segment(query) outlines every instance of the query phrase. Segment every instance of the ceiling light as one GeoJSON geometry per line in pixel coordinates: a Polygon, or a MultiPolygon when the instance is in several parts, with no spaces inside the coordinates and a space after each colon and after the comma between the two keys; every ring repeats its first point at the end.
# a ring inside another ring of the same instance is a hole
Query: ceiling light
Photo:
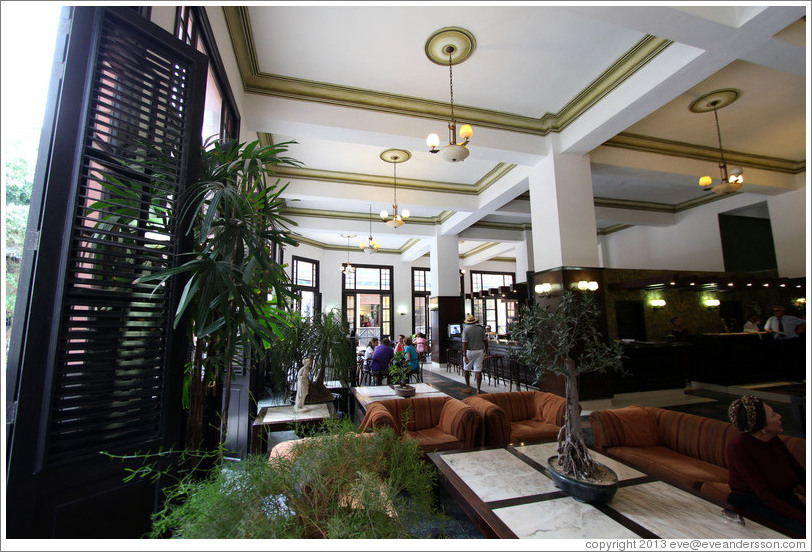
{"type": "Polygon", "coordinates": [[[397,164],[407,161],[411,155],[407,150],[389,149],[380,154],[381,159],[385,161],[393,164],[393,180],[394,188],[393,211],[391,218],[386,209],[380,211],[380,217],[390,228],[397,228],[403,225],[405,221],[410,215],[409,210],[403,210],[399,215],[397,200],[397,179],[396,170],[397,164]]]}
{"type": "Polygon", "coordinates": [[[341,234],[341,236],[347,238],[347,263],[341,267],[341,272],[345,274],[352,273],[355,271],[355,267],[352,266],[349,259],[350,249],[350,239],[357,237],[357,235],[341,234]]]}
{"type": "Polygon", "coordinates": [[[433,34],[428,40],[425,47],[426,54],[431,61],[440,65],[448,65],[449,73],[451,120],[448,124],[448,144],[440,149],[437,149],[440,144],[439,134],[433,133],[429,134],[426,141],[431,153],[439,153],[442,158],[449,162],[459,162],[468,157],[469,152],[466,146],[473,133],[472,127],[468,124],[462,125],[459,130],[459,136],[463,141],[458,144],[456,122],[454,112],[453,89],[453,66],[466,60],[471,54],[475,46],[475,41],[473,36],[469,31],[458,28],[443,28],[433,34]]]}
{"type": "Polygon", "coordinates": [[[731,89],[724,89],[712,92],[701,97],[693,102],[689,108],[692,112],[703,113],[712,110],[714,114],[720,155],[719,167],[720,171],[720,182],[714,186],[712,177],[707,175],[700,178],[698,183],[707,191],[712,191],[718,194],[726,194],[736,192],[742,187],[743,179],[743,169],[739,167],[728,167],[723,150],[717,110],[728,105],[737,99],[738,91],[731,89]]]}
{"type": "Polygon", "coordinates": [[[370,228],[369,233],[368,242],[361,242],[360,247],[365,253],[370,254],[377,252],[380,246],[372,237],[372,207],[370,204],[370,228]]]}

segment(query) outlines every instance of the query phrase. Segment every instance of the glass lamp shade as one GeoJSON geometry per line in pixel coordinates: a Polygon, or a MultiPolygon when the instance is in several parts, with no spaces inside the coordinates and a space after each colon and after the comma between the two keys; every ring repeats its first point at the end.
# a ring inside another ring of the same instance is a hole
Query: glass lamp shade
{"type": "Polygon", "coordinates": [[[464,146],[455,144],[451,144],[441,149],[439,153],[444,160],[450,162],[461,162],[470,155],[468,149],[464,146]]]}
{"type": "Polygon", "coordinates": [[[410,215],[410,211],[407,209],[406,209],[402,211],[402,219],[408,219],[410,215]]]}
{"type": "Polygon", "coordinates": [[[702,176],[699,180],[699,185],[705,187],[709,186],[712,182],[712,178],[711,177],[706,175],[707,176],[702,176]]]}
{"type": "Polygon", "coordinates": [[[427,136],[426,143],[430,148],[434,149],[438,146],[440,142],[439,135],[435,133],[431,133],[427,136]]]}
{"type": "Polygon", "coordinates": [[[468,139],[472,137],[473,133],[472,127],[468,124],[465,124],[460,128],[459,133],[460,137],[467,140],[468,139]]]}
{"type": "Polygon", "coordinates": [[[380,211],[380,217],[385,221],[388,217],[388,211],[384,209],[380,211]]]}

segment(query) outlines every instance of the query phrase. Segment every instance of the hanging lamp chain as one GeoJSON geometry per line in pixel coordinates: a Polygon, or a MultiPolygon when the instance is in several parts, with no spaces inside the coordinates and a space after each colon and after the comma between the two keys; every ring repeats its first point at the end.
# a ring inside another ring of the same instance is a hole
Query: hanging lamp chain
{"type": "Polygon", "coordinates": [[[450,98],[451,116],[452,124],[455,123],[454,109],[453,94],[453,76],[452,53],[453,49],[449,48],[449,65],[450,87],[450,98]]]}
{"type": "Polygon", "coordinates": [[[397,175],[396,177],[397,169],[396,171],[397,166],[397,162],[396,161],[393,165],[394,174],[393,178],[394,184],[394,203],[393,208],[395,211],[395,216],[397,213],[397,175]]]}
{"type": "Polygon", "coordinates": [[[721,159],[720,165],[719,166],[723,181],[727,181],[727,167],[725,159],[721,136],[720,127],[718,117],[718,113],[716,105],[713,106],[715,119],[716,127],[721,159]]]}

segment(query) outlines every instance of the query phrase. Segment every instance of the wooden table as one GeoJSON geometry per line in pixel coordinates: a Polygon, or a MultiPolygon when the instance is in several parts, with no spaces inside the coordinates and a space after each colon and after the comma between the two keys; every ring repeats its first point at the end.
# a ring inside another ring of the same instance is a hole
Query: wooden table
{"type": "MultiPolygon", "coordinates": [[[[354,413],[356,418],[363,417],[369,404],[376,401],[391,399],[403,399],[396,394],[393,387],[388,385],[382,386],[366,386],[352,387],[351,392],[355,399],[355,402],[359,408],[354,413]]],[[[410,384],[415,387],[416,393],[412,398],[429,397],[442,397],[449,396],[429,384],[423,383],[410,384]]]]}
{"type": "Polygon", "coordinates": [[[610,467],[617,473],[620,486],[614,498],[606,505],[591,505],[575,501],[555,487],[546,470],[547,459],[555,454],[556,442],[518,446],[493,447],[473,450],[429,453],[428,457],[438,469],[444,484],[470,518],[488,538],[639,539],[644,538],[695,539],[768,539],[789,538],[784,534],[749,519],[742,525],[727,520],[723,515],[723,507],[596,452],[591,453],[594,459],[610,467]]]}
{"type": "Polygon", "coordinates": [[[263,432],[292,430],[298,427],[306,427],[321,424],[325,419],[334,417],[336,413],[334,403],[331,401],[323,403],[305,405],[302,410],[297,410],[294,405],[274,406],[263,407],[258,414],[252,425],[251,432],[251,453],[262,453],[263,432]]]}

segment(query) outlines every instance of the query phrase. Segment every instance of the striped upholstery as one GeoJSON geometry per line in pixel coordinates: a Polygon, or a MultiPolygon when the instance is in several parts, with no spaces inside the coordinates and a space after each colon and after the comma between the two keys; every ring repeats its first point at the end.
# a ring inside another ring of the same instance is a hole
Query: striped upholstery
{"type": "Polygon", "coordinates": [[[456,399],[449,397],[418,397],[420,398],[392,399],[374,402],[369,405],[365,416],[358,431],[376,430],[381,427],[393,427],[400,437],[418,440],[424,453],[439,450],[460,450],[472,448],[479,425],[479,416],[471,407],[456,399]]]}
{"type": "MultiPolygon", "coordinates": [[[[727,443],[738,431],[730,423],[694,415],[652,407],[645,407],[657,421],[657,446],[629,446],[620,418],[634,412],[628,408],[591,412],[590,419],[595,448],[600,451],[607,452],[633,466],[672,482],[691,487],[719,500],[725,500],[729,493],[726,450],[727,443]]],[[[805,439],[781,435],[782,439],[791,453],[801,464],[805,465],[805,439]]]]}
{"type": "Polygon", "coordinates": [[[474,408],[483,418],[483,430],[480,438],[483,445],[490,446],[503,446],[509,443],[538,441],[556,438],[565,416],[566,399],[551,393],[534,391],[518,391],[514,392],[488,393],[467,398],[463,401],[474,408]]]}

